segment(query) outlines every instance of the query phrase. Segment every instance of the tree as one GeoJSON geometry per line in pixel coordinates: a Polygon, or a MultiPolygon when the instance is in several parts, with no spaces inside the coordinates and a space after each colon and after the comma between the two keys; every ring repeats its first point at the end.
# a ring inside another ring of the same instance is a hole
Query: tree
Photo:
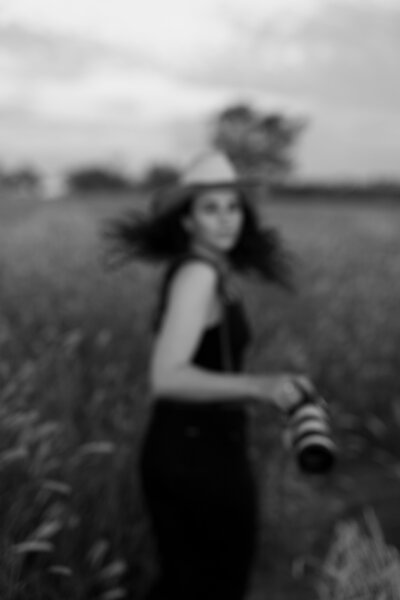
{"type": "Polygon", "coordinates": [[[95,166],[78,169],[70,172],[67,176],[67,182],[69,189],[73,192],[86,192],[109,191],[125,191],[131,189],[133,183],[124,175],[111,168],[100,166],[95,166]]]}
{"type": "Polygon", "coordinates": [[[262,178],[266,184],[287,179],[294,169],[293,151],[296,143],[306,124],[304,120],[298,118],[288,117],[278,113],[263,114],[246,104],[236,104],[223,110],[215,117],[212,139],[213,145],[223,151],[230,158],[240,174],[245,175],[255,175],[262,178]]]}
{"type": "Polygon", "coordinates": [[[23,167],[18,167],[9,171],[0,171],[0,185],[17,197],[22,199],[25,198],[36,198],[40,193],[42,178],[41,174],[35,169],[32,167],[27,166],[23,167]]]}
{"type": "Polygon", "coordinates": [[[38,188],[41,181],[41,177],[39,173],[34,169],[30,167],[21,167],[9,172],[4,173],[3,178],[4,182],[10,187],[19,188],[38,188]]]}
{"type": "Polygon", "coordinates": [[[177,183],[179,179],[180,175],[180,171],[172,165],[168,164],[154,164],[148,168],[143,177],[143,184],[145,188],[152,189],[160,187],[164,185],[173,184],[177,183]]]}

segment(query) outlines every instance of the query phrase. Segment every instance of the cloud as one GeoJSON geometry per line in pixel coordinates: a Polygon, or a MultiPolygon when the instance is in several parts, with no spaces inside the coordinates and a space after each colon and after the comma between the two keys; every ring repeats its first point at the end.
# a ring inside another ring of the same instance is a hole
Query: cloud
{"type": "Polygon", "coordinates": [[[97,121],[103,117],[117,121],[135,122],[140,119],[157,124],[168,115],[173,118],[178,115],[197,115],[207,108],[211,109],[221,97],[221,93],[210,90],[197,90],[147,70],[110,69],[104,66],[90,72],[79,86],[72,86],[67,83],[42,85],[35,98],[35,106],[37,113],[50,119],[65,119],[97,121]]]}
{"type": "Polygon", "coordinates": [[[400,112],[387,112],[355,109],[327,110],[315,116],[311,129],[305,133],[300,145],[300,165],[301,173],[305,176],[350,177],[359,177],[367,180],[376,177],[391,177],[398,179],[398,168],[400,157],[400,136],[395,132],[400,132],[400,112]]]}
{"type": "MultiPolygon", "coordinates": [[[[10,102],[20,104],[30,101],[30,109],[53,118],[68,118],[81,120],[98,117],[113,106],[119,108],[135,106],[137,111],[173,118],[181,112],[194,114],[211,110],[212,106],[221,105],[242,90],[245,79],[249,35],[242,36],[244,49],[237,53],[237,33],[232,17],[246,14],[249,23],[259,19],[260,13],[279,21],[282,17],[282,2],[271,2],[266,9],[259,1],[247,6],[242,0],[235,0],[229,7],[223,4],[215,5],[211,0],[186,2],[174,0],[165,3],[149,0],[139,8],[126,0],[116,0],[112,3],[101,0],[84,0],[78,3],[70,3],[66,12],[64,3],[57,0],[15,0],[9,7],[3,37],[9,62],[8,69],[0,67],[4,79],[13,79],[14,92],[11,96],[3,94],[3,109],[10,109],[10,102]],[[232,61],[231,50],[237,55],[238,81],[231,81],[224,73],[229,73],[232,61]],[[219,66],[225,76],[219,78],[219,66]]],[[[300,48],[279,43],[269,47],[267,61],[272,69],[302,59],[300,48]]],[[[297,0],[296,14],[316,4],[314,0],[297,0]]],[[[271,89],[267,96],[277,98],[271,89]]]]}
{"type": "Polygon", "coordinates": [[[268,21],[257,23],[250,27],[248,23],[236,22],[237,32],[230,44],[221,49],[211,64],[207,64],[186,74],[198,84],[236,88],[240,85],[255,97],[270,90],[280,97],[291,98],[295,103],[297,97],[303,106],[344,106],[397,107],[400,100],[400,81],[398,77],[400,46],[400,2],[396,5],[388,3],[383,11],[380,5],[372,2],[361,4],[353,2],[332,2],[326,5],[324,10],[309,11],[306,19],[298,20],[296,27],[280,28],[268,21]]]}
{"type": "Polygon", "coordinates": [[[355,156],[358,139],[363,146],[350,164],[372,163],[366,148],[375,142],[381,156],[399,156],[396,128],[389,125],[391,114],[396,124],[400,97],[400,81],[397,76],[400,51],[400,0],[268,0],[147,0],[139,5],[131,0],[70,0],[67,7],[64,0],[3,0],[0,33],[2,41],[0,60],[0,117],[10,153],[27,152],[36,146],[47,160],[62,163],[79,156],[119,150],[131,157],[158,155],[182,156],[204,138],[204,124],[212,112],[232,101],[242,100],[257,103],[261,108],[283,109],[304,114],[310,118],[310,130],[303,148],[305,166],[315,164],[317,169],[328,167],[331,159],[342,165],[338,130],[355,156]]]}
{"type": "Polygon", "coordinates": [[[48,77],[64,79],[78,78],[88,67],[94,59],[95,50],[100,51],[92,44],[85,43],[81,40],[49,33],[37,33],[19,25],[17,26],[1,27],[0,31],[2,43],[2,56],[12,62],[15,77],[26,77],[30,74],[44,78],[48,77]]]}
{"type": "Polygon", "coordinates": [[[223,43],[224,28],[212,18],[212,4],[210,0],[185,2],[181,0],[170,0],[164,3],[157,0],[147,0],[144,4],[133,3],[128,0],[81,0],[77,2],[70,2],[67,10],[64,0],[13,0],[6,14],[6,21],[10,24],[23,22],[27,27],[40,32],[51,32],[57,34],[71,34],[89,40],[117,46],[133,52],[143,52],[162,61],[166,65],[195,60],[199,51],[212,53],[215,46],[223,43]]]}
{"type": "Polygon", "coordinates": [[[0,118],[0,125],[2,132],[0,140],[0,154],[2,158],[2,163],[11,164],[21,161],[35,164],[43,170],[63,170],[80,163],[106,162],[114,157],[121,155],[127,159],[130,167],[134,169],[150,157],[156,144],[162,151],[165,147],[167,138],[162,128],[151,130],[137,124],[133,127],[104,120],[98,123],[82,123],[77,126],[58,121],[54,122],[44,121],[37,118],[29,121],[19,119],[17,115],[8,115],[0,118]]]}

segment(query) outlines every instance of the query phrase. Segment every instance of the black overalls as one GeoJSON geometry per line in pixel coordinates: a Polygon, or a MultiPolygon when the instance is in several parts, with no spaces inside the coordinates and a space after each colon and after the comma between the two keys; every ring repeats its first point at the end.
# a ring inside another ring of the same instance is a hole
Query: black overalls
{"type": "MultiPolygon", "coordinates": [[[[143,492],[152,525],[159,558],[159,577],[149,593],[148,600],[242,600],[245,596],[256,545],[257,503],[255,483],[248,456],[247,431],[247,415],[244,403],[238,400],[226,401],[211,398],[205,401],[164,398],[154,398],[149,425],[144,438],[140,460],[140,472],[143,492]]],[[[240,299],[228,301],[225,307],[225,317],[228,323],[233,371],[240,371],[243,352],[252,335],[240,299]]],[[[220,323],[206,329],[191,362],[208,370],[223,372],[220,323]]],[[[174,264],[168,275],[169,281],[183,259],[174,264]]]]}

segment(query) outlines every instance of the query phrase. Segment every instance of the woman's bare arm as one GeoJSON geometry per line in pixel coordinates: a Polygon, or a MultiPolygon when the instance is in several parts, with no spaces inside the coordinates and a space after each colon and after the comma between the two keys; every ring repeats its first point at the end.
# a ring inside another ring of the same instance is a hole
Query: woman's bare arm
{"type": "Polygon", "coordinates": [[[240,374],[218,374],[191,364],[191,360],[195,352],[206,323],[208,311],[215,293],[217,282],[217,274],[213,266],[200,262],[193,262],[185,265],[178,271],[170,287],[169,299],[165,312],[162,326],[155,342],[150,368],[150,387],[154,395],[175,397],[195,401],[205,400],[210,398],[222,400],[247,399],[257,399],[259,392],[255,378],[250,375],[240,374]]]}

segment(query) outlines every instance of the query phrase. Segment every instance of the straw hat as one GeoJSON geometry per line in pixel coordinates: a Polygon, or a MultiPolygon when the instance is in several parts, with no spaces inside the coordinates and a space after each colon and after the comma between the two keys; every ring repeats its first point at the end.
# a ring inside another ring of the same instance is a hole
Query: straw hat
{"type": "Polygon", "coordinates": [[[213,150],[202,154],[189,164],[182,174],[178,183],[171,186],[165,187],[158,189],[153,198],[152,211],[155,216],[162,214],[174,209],[187,199],[188,193],[213,189],[239,189],[243,190],[257,187],[262,185],[262,180],[257,177],[244,177],[238,175],[233,165],[221,151],[213,150]]]}

